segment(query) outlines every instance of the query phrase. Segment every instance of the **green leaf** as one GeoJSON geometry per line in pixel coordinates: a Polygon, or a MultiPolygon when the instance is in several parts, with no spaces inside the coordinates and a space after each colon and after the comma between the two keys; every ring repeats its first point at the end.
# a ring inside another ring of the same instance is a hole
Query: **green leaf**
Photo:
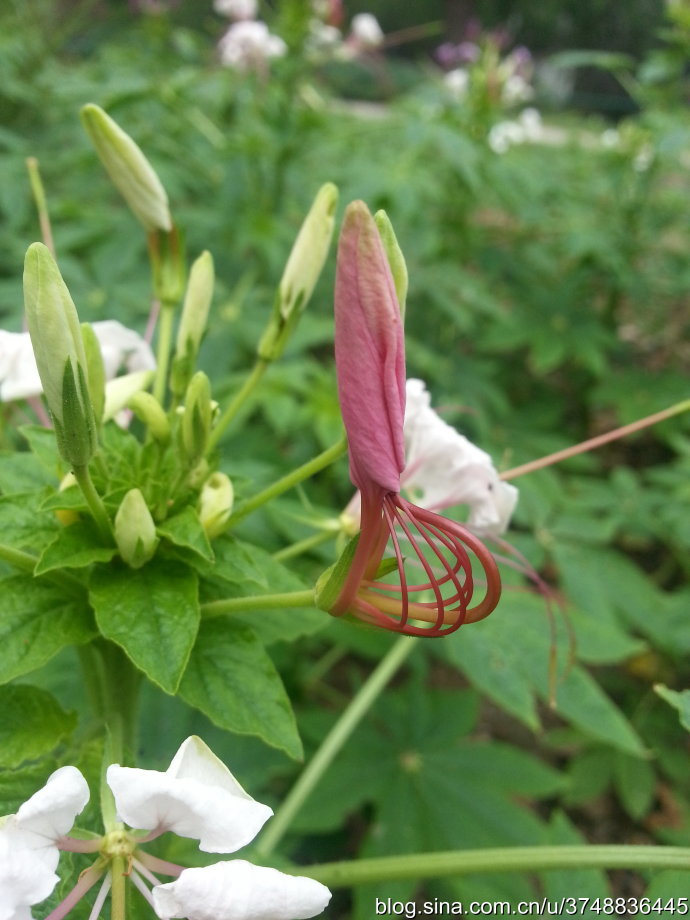
{"type": "Polygon", "coordinates": [[[46,691],[37,687],[19,684],[0,687],[0,710],[3,714],[0,723],[0,766],[14,768],[26,761],[38,758],[54,748],[63,738],[74,730],[77,721],[76,714],[65,712],[54,697],[46,691]]]}
{"type": "Polygon", "coordinates": [[[203,622],[179,690],[180,697],[202,712],[218,726],[234,733],[256,735],[268,744],[283,750],[296,760],[302,757],[302,748],[290,703],[280,678],[261,641],[251,630],[232,621],[213,619],[203,622]]]}
{"type": "MultiPolygon", "coordinates": [[[[572,869],[568,870],[551,870],[541,875],[544,894],[553,902],[571,898],[576,893],[591,899],[607,897],[611,894],[604,871],[595,869],[572,869]]],[[[587,843],[563,812],[558,811],[552,817],[549,825],[547,842],[554,846],[587,843]]],[[[593,911],[585,910],[579,915],[600,920],[600,916],[593,911]]]]}
{"type": "Polygon", "coordinates": [[[53,539],[60,525],[54,515],[41,509],[42,502],[46,495],[46,490],[0,497],[0,542],[16,549],[40,551],[53,539]]]}
{"type": "Polygon", "coordinates": [[[650,810],[653,804],[656,791],[657,779],[655,771],[648,760],[627,755],[616,751],[614,763],[614,777],[616,792],[627,814],[634,820],[641,820],[650,810]]]}
{"type": "Polygon", "coordinates": [[[169,693],[176,693],[197,634],[200,616],[196,572],[178,562],[157,558],[136,571],[122,566],[99,567],[94,571],[90,586],[90,595],[99,628],[104,636],[120,645],[135,665],[147,675],[151,681],[169,693]]]}
{"type": "Polygon", "coordinates": [[[157,532],[177,546],[187,549],[211,563],[214,559],[214,554],[206,534],[195,510],[188,505],[180,513],[168,518],[157,527],[157,532]]]}
{"type": "Polygon", "coordinates": [[[654,689],[657,694],[674,708],[677,710],[681,724],[686,730],[690,731],[690,690],[675,691],[661,684],[657,684],[654,689]]]}
{"type": "Polygon", "coordinates": [[[55,433],[53,429],[37,425],[27,425],[20,429],[21,434],[27,439],[32,452],[40,462],[47,474],[51,476],[53,482],[60,481],[66,470],[66,466],[59,453],[55,433]]]}
{"type": "Polygon", "coordinates": [[[36,575],[62,568],[82,568],[97,562],[109,562],[115,555],[118,549],[112,545],[106,545],[95,524],[89,520],[75,522],[59,530],[55,538],[44,550],[34,570],[36,575]]]}
{"type": "Polygon", "coordinates": [[[18,575],[0,580],[0,683],[5,683],[17,676],[27,673],[41,667],[65,646],[85,644],[96,635],[92,617],[86,602],[67,596],[59,588],[32,577],[18,575]]]}
{"type": "Polygon", "coordinates": [[[55,485],[56,477],[47,472],[44,467],[36,456],[27,452],[3,452],[0,456],[0,491],[6,495],[27,492],[48,485],[55,485]]]}
{"type": "Polygon", "coordinates": [[[39,761],[17,769],[0,769],[0,815],[14,814],[22,803],[32,796],[40,787],[44,785],[49,775],[58,767],[53,757],[44,757],[39,761]]]}

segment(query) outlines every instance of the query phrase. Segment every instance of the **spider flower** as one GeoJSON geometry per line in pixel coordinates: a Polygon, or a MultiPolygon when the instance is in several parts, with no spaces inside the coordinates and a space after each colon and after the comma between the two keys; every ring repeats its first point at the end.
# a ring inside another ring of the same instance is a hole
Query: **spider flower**
{"type": "Polygon", "coordinates": [[[353,202],[346,211],[339,244],[335,294],[335,352],[340,404],[348,439],[351,480],[361,493],[361,530],[320,590],[319,603],[336,616],[349,613],[360,619],[403,634],[421,636],[441,636],[452,632],[464,623],[479,621],[494,610],[500,595],[500,577],[492,554],[470,530],[429,510],[415,506],[400,495],[401,474],[405,466],[404,424],[406,392],[404,340],[401,314],[390,266],[375,222],[362,202],[353,202]],[[486,585],[483,598],[473,605],[474,588],[473,557],[481,568],[486,585]],[[388,543],[392,548],[392,557],[383,559],[388,543]]]}

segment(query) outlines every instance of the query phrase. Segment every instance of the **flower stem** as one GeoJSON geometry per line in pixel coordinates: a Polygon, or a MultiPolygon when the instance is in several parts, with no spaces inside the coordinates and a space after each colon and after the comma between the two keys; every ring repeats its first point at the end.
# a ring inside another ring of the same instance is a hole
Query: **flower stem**
{"type": "Polygon", "coordinates": [[[103,502],[100,496],[94,486],[87,466],[73,468],[74,475],[80,487],[102,537],[109,543],[112,543],[113,537],[112,526],[103,502]]]}
{"type": "Polygon", "coordinates": [[[226,614],[241,613],[246,611],[277,608],[314,607],[314,592],[311,588],[307,590],[277,594],[255,595],[244,597],[237,597],[208,602],[201,605],[201,613],[203,617],[209,618],[226,614]]]}
{"type": "Polygon", "coordinates": [[[275,814],[274,818],[263,833],[255,849],[257,855],[265,857],[271,854],[288,829],[292,821],[314,788],[367,712],[393,676],[409,656],[416,644],[414,637],[401,636],[393,645],[353,698],[325,739],[275,814]]]}
{"type": "Polygon", "coordinates": [[[328,530],[321,530],[273,554],[273,558],[278,561],[284,561],[307,552],[311,549],[334,538],[336,531],[328,530]]]}
{"type": "Polygon", "coordinates": [[[690,410],[690,400],[685,400],[670,407],[629,424],[584,441],[578,444],[508,470],[500,474],[500,478],[505,481],[536,471],[582,453],[595,449],[605,444],[641,430],[690,410]]]}
{"type": "Polygon", "coordinates": [[[228,522],[228,527],[231,527],[262,505],[295,486],[330,465],[347,452],[347,440],[343,438],[309,461],[275,482],[240,505],[238,509],[233,513],[228,522]]]}
{"type": "Polygon", "coordinates": [[[26,164],[31,188],[39,219],[42,240],[55,258],[55,251],[51,225],[44,188],[40,174],[39,165],[38,160],[34,157],[27,157],[26,164]]]}
{"type": "Polygon", "coordinates": [[[111,897],[111,910],[110,914],[111,920],[126,920],[126,892],[125,885],[126,881],[125,870],[125,862],[123,856],[114,856],[111,865],[112,880],[111,897]]]}
{"type": "Polygon", "coordinates": [[[449,851],[402,855],[296,867],[292,872],[316,879],[329,887],[345,887],[411,878],[416,879],[509,871],[532,872],[556,869],[595,868],[604,869],[675,869],[687,871],[690,867],[690,847],[635,845],[573,845],[569,846],[542,846],[449,851]]]}
{"type": "Polygon", "coordinates": [[[252,371],[240,389],[225,409],[212,430],[209,438],[208,447],[209,452],[214,449],[230,424],[235,417],[262,377],[268,366],[268,362],[263,359],[257,359],[252,371]]]}
{"type": "Polygon", "coordinates": [[[162,406],[164,400],[168,369],[172,344],[172,338],[175,304],[162,302],[158,320],[158,339],[156,361],[157,359],[156,375],[154,380],[153,395],[162,406]]]}

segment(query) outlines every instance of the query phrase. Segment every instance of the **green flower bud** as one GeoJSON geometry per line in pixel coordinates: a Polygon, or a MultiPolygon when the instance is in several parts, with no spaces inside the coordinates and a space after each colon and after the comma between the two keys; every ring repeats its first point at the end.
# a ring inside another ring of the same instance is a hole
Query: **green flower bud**
{"type": "Polygon", "coordinates": [[[149,234],[148,238],[150,259],[152,268],[152,282],[155,295],[160,301],[163,308],[175,307],[182,296],[185,288],[186,270],[183,240],[180,232],[174,224],[170,232],[159,231],[149,234]]]}
{"type": "Polygon", "coordinates": [[[190,461],[194,462],[203,456],[208,442],[213,415],[210,384],[208,377],[202,372],[197,372],[193,377],[187,389],[181,427],[182,445],[185,453],[190,461]]]}
{"type": "Polygon", "coordinates": [[[231,514],[234,501],[234,490],[231,481],[227,475],[217,471],[209,477],[201,491],[198,508],[200,520],[208,537],[212,538],[222,533],[231,514]]]}
{"type": "Polygon", "coordinates": [[[130,490],[124,497],[115,516],[114,528],[115,538],[121,558],[132,568],[139,568],[152,558],[156,550],[159,540],[157,536],[155,524],[141,492],[136,488],[130,490]]]}
{"type": "Polygon", "coordinates": [[[143,370],[130,373],[116,378],[106,383],[105,392],[105,405],[103,415],[103,421],[109,421],[119,412],[127,406],[134,394],[147,389],[153,381],[155,372],[151,370],[143,370]]]}
{"type": "Polygon", "coordinates": [[[302,225],[287,261],[276,295],[272,316],[259,344],[258,351],[259,357],[268,361],[274,360],[280,356],[298,320],[313,292],[328,254],[334,227],[338,193],[336,186],[327,182],[318,192],[313,204],[302,225]]]}
{"type": "Polygon", "coordinates": [[[148,392],[139,391],[130,398],[127,405],[134,413],[147,427],[152,437],[161,444],[167,444],[170,439],[170,425],[167,415],[156,398],[148,392]]]}
{"type": "Polygon", "coordinates": [[[176,351],[172,366],[171,389],[176,396],[182,396],[192,376],[201,341],[205,331],[213,292],[214,278],[214,266],[211,254],[205,250],[192,265],[176,341],[176,351]]]}
{"type": "Polygon", "coordinates": [[[99,341],[90,324],[83,323],[81,326],[82,336],[86,359],[87,381],[97,427],[102,423],[105,401],[105,383],[106,379],[104,362],[99,341]]]}
{"type": "Polygon", "coordinates": [[[58,448],[62,456],[71,466],[79,468],[86,466],[96,449],[96,424],[87,381],[87,363],[77,311],[53,257],[47,247],[41,243],[34,243],[28,249],[25,260],[24,281],[24,292],[27,320],[39,374],[55,429],[58,448]]]}
{"type": "Polygon", "coordinates": [[[385,211],[380,210],[373,216],[380,235],[395,285],[398,302],[403,320],[405,316],[406,300],[408,288],[408,273],[403,253],[399,245],[390,220],[385,211]]]}
{"type": "Polygon", "coordinates": [[[166,193],[157,175],[139,147],[102,108],[94,104],[88,104],[81,109],[82,122],[101,160],[113,183],[124,198],[131,210],[149,234],[159,230],[169,233],[173,227],[166,193]]]}

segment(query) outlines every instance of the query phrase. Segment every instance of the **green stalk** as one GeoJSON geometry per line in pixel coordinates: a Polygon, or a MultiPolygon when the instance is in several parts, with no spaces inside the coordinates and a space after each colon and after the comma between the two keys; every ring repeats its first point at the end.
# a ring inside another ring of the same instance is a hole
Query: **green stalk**
{"type": "Polygon", "coordinates": [[[536,872],[545,870],[590,868],[607,869],[674,869],[687,871],[690,867],[690,847],[637,845],[573,845],[569,846],[545,846],[502,848],[492,848],[411,854],[298,867],[288,871],[313,878],[332,888],[345,887],[405,879],[436,878],[450,876],[511,871],[536,872]]]}
{"type": "Polygon", "coordinates": [[[112,543],[113,539],[113,534],[111,522],[101,498],[94,486],[87,466],[73,468],[73,472],[91,512],[102,537],[107,543],[112,543]]]}
{"type": "Polygon", "coordinates": [[[252,610],[279,608],[314,607],[314,592],[312,588],[307,590],[278,594],[255,595],[208,602],[201,605],[201,613],[203,617],[210,618],[226,614],[239,613],[252,610]]]}
{"type": "Polygon", "coordinates": [[[163,302],[160,311],[158,324],[157,361],[156,374],[153,389],[153,396],[163,405],[165,394],[172,341],[175,304],[163,302]]]}
{"type": "Polygon", "coordinates": [[[34,157],[27,157],[26,164],[31,188],[39,219],[42,240],[55,258],[55,250],[51,225],[44,188],[40,174],[39,165],[38,160],[34,157]]]}
{"type": "Polygon", "coordinates": [[[345,437],[306,463],[291,472],[241,504],[228,521],[228,527],[233,526],[259,507],[330,465],[347,452],[347,442],[345,437]]]}
{"type": "Polygon", "coordinates": [[[216,446],[228,427],[259,382],[268,366],[268,361],[258,358],[250,374],[240,389],[225,409],[210,434],[208,445],[208,452],[212,451],[216,446]]]}
{"type": "Polygon", "coordinates": [[[126,892],[125,888],[126,878],[125,873],[126,869],[124,857],[120,856],[116,856],[112,858],[111,867],[112,884],[111,891],[111,909],[110,914],[111,920],[126,920],[126,892]]]}
{"type": "Polygon", "coordinates": [[[311,549],[334,538],[336,532],[331,530],[321,530],[279,551],[273,553],[273,558],[278,561],[284,561],[307,552],[311,549]]]}
{"type": "Polygon", "coordinates": [[[255,849],[258,856],[265,857],[271,854],[288,829],[292,821],[314,788],[351,735],[392,677],[402,665],[415,647],[417,640],[411,637],[401,636],[392,646],[353,698],[329,733],[276,812],[274,817],[263,833],[255,849]]]}

